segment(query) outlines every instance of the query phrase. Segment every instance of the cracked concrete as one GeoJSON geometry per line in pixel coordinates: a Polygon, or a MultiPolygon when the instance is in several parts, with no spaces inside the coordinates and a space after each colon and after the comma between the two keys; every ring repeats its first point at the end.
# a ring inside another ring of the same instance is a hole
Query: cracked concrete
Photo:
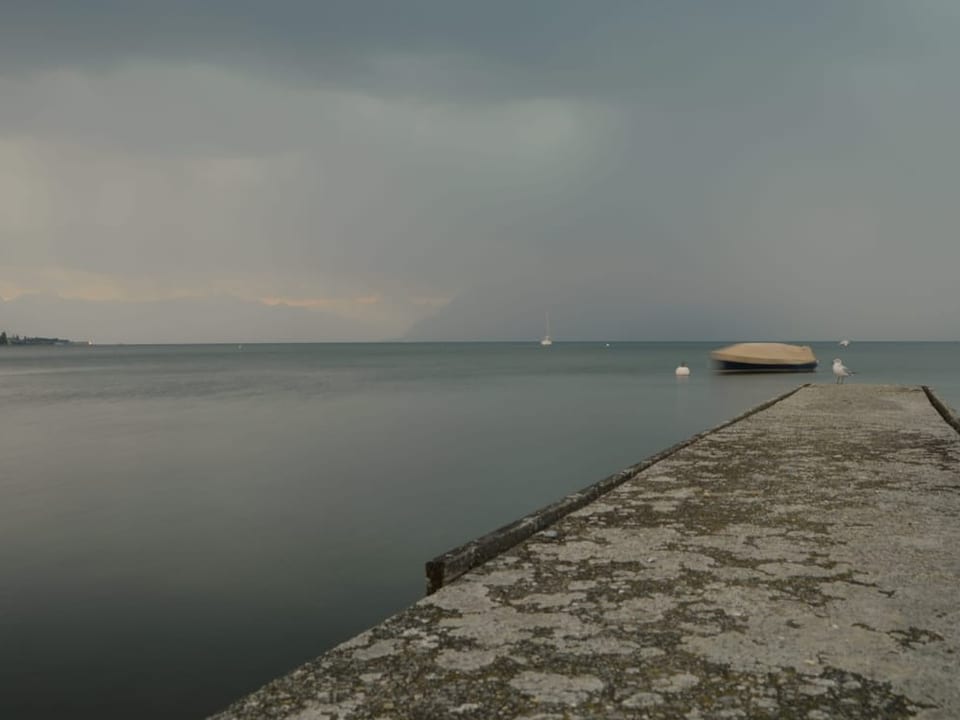
{"type": "Polygon", "coordinates": [[[226,709],[216,719],[285,718],[336,720],[387,718],[804,718],[894,718],[953,719],[960,715],[960,438],[919,387],[811,385],[757,413],[701,437],[412,606],[226,709]]]}

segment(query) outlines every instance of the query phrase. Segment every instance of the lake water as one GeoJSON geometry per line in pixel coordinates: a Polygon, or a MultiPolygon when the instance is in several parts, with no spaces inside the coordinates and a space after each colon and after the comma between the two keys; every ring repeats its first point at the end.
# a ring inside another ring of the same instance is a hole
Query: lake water
{"type": "Polygon", "coordinates": [[[834,343],[811,344],[821,361],[821,372],[806,375],[718,376],[709,371],[710,343],[561,343],[548,349],[531,344],[363,344],[0,348],[0,718],[201,718],[422,597],[424,561],[805,382],[833,382],[829,360],[838,355],[859,374],[847,382],[930,384],[951,407],[960,407],[960,343],[854,343],[842,352],[834,343]],[[678,381],[672,370],[682,360],[692,367],[692,377],[678,381]]]}

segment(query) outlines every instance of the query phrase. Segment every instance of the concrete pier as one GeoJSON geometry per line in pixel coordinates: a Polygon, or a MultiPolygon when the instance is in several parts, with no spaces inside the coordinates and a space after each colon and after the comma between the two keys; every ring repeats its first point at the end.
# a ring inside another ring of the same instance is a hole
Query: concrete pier
{"type": "Polygon", "coordinates": [[[960,436],[955,416],[923,387],[810,385],[608,481],[603,493],[588,494],[545,522],[531,521],[495,548],[477,545],[442,556],[460,563],[437,591],[397,615],[234,704],[217,719],[518,718],[548,720],[567,718],[921,718],[960,719],[960,436]]]}

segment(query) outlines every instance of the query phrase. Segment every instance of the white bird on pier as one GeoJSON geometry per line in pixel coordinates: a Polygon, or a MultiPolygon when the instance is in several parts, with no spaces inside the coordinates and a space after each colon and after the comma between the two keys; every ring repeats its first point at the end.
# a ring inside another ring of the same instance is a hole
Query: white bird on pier
{"type": "Polygon", "coordinates": [[[841,359],[837,358],[833,360],[833,365],[832,369],[838,384],[843,384],[844,378],[855,373],[844,365],[841,359]]]}

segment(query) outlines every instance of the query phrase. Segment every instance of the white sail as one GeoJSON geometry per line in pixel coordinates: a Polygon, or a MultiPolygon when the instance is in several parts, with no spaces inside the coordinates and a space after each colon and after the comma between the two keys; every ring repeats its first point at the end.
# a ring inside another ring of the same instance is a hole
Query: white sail
{"type": "Polygon", "coordinates": [[[553,344],[550,333],[550,329],[549,312],[547,312],[545,317],[546,331],[544,337],[540,341],[540,346],[549,346],[553,344]]]}

